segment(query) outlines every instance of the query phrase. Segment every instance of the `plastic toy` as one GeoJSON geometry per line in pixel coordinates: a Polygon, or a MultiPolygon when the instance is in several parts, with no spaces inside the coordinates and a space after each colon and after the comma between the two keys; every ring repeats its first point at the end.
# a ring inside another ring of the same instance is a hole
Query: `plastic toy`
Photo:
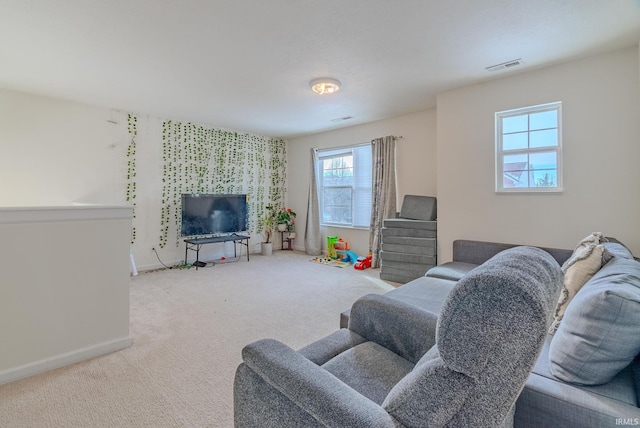
{"type": "Polygon", "coordinates": [[[338,236],[327,236],[327,256],[331,259],[337,259],[338,257],[336,250],[335,245],[338,240],[338,236]]]}
{"type": "Polygon", "coordinates": [[[342,260],[350,262],[352,264],[356,263],[358,261],[359,257],[357,254],[352,251],[348,250],[340,251],[343,255],[343,256],[342,260]]]}
{"type": "Polygon", "coordinates": [[[334,248],[339,251],[344,251],[349,250],[349,246],[347,241],[345,241],[341,238],[336,242],[334,244],[334,248]]]}
{"type": "Polygon", "coordinates": [[[365,257],[359,257],[354,265],[354,269],[361,270],[363,270],[371,267],[372,261],[372,256],[373,255],[369,254],[365,257]]]}

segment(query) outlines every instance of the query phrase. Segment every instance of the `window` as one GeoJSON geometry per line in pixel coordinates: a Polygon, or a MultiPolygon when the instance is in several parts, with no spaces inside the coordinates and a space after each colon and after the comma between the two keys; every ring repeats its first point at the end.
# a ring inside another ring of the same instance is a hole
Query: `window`
{"type": "Polygon", "coordinates": [[[319,151],[318,156],[320,215],[322,225],[362,228],[369,228],[371,219],[372,183],[372,163],[371,144],[366,144],[319,151]]]}
{"type": "Polygon", "coordinates": [[[557,192],[562,191],[561,134],[561,102],[553,103],[496,113],[496,192],[557,192]]]}

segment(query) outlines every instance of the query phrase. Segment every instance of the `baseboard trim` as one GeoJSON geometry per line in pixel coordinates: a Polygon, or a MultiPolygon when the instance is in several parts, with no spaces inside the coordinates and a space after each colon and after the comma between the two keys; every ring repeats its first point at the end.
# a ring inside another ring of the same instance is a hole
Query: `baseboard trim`
{"type": "Polygon", "coordinates": [[[84,348],[55,356],[20,366],[0,371],[0,385],[4,384],[69,365],[85,360],[107,354],[127,348],[131,346],[132,341],[130,337],[126,337],[84,348]]]}

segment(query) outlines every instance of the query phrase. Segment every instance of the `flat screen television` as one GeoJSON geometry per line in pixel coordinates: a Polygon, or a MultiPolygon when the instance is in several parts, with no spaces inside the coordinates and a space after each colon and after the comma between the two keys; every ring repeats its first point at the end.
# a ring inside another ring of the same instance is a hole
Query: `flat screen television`
{"type": "Polygon", "coordinates": [[[248,231],[248,211],[246,194],[182,194],[181,237],[207,235],[212,236],[244,231],[248,231]]]}

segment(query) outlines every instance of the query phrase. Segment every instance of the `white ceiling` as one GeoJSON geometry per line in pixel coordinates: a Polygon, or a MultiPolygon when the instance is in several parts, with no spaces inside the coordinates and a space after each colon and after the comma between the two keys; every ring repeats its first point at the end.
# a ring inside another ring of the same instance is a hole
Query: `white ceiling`
{"type": "Polygon", "coordinates": [[[0,87],[61,98],[163,118],[207,124],[217,127],[270,136],[291,137],[402,115],[435,107],[435,95],[443,90],[619,48],[637,46],[640,39],[640,0],[217,0],[0,0],[0,87]],[[308,81],[320,77],[332,77],[342,81],[342,88],[337,94],[320,96],[309,90],[308,81]],[[506,71],[486,72],[485,67],[522,57],[524,64],[506,71]],[[350,115],[350,121],[332,121],[350,115]]]}

